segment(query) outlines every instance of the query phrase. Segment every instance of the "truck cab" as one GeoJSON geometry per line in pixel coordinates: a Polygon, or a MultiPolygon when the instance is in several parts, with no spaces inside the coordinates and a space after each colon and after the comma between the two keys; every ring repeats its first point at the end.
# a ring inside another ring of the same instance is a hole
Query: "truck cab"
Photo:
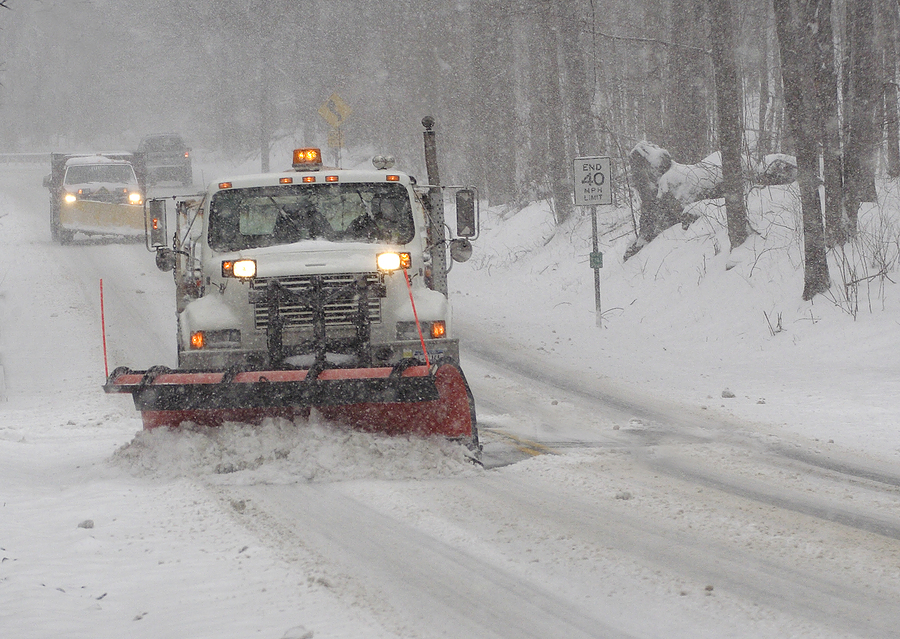
{"type": "Polygon", "coordinates": [[[293,171],[236,177],[211,184],[201,198],[178,202],[174,249],[159,247],[157,262],[163,269],[174,268],[178,293],[179,369],[222,370],[237,367],[257,369],[319,365],[360,368],[393,366],[404,359],[447,359],[458,363],[458,341],[453,338],[451,306],[445,294],[429,287],[431,263],[428,241],[430,216],[409,175],[392,169],[348,170],[323,167],[319,149],[298,149],[294,152],[293,171]]]}

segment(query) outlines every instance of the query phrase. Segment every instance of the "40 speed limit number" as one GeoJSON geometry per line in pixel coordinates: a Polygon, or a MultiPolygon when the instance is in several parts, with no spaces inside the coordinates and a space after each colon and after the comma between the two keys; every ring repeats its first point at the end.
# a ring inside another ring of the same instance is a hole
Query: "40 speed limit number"
{"type": "Polygon", "coordinates": [[[612,194],[610,182],[610,157],[583,157],[574,159],[575,204],[579,206],[604,205],[612,204],[612,194]]]}

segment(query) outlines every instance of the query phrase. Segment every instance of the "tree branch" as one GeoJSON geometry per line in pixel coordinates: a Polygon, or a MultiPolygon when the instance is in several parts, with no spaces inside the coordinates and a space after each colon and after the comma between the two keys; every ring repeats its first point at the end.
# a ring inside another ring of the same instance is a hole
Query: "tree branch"
{"type": "Polygon", "coordinates": [[[593,29],[592,34],[596,36],[600,36],[608,39],[660,45],[665,47],[678,48],[698,52],[707,55],[711,55],[711,50],[700,47],[671,42],[654,38],[648,38],[632,36],[618,36],[609,34],[593,29]]]}

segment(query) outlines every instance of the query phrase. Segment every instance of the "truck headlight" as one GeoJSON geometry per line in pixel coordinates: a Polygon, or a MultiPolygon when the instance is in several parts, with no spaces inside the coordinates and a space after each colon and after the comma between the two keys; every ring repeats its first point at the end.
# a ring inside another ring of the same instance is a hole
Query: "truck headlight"
{"type": "Polygon", "coordinates": [[[131,192],[128,196],[128,200],[130,204],[138,205],[142,204],[142,198],[140,193],[136,192],[131,192]]]}
{"type": "Polygon", "coordinates": [[[390,272],[400,269],[409,269],[411,266],[411,257],[409,253],[398,253],[390,252],[378,254],[376,260],[377,268],[382,271],[390,272]]]}
{"type": "Polygon", "coordinates": [[[75,194],[70,193],[66,193],[63,199],[66,203],[71,204],[76,202],[77,198],[75,194]]]}
{"type": "Polygon", "coordinates": [[[244,279],[254,278],[256,274],[256,264],[255,260],[249,259],[242,259],[240,260],[227,260],[222,262],[222,270],[221,272],[223,277],[234,277],[244,279]]]}

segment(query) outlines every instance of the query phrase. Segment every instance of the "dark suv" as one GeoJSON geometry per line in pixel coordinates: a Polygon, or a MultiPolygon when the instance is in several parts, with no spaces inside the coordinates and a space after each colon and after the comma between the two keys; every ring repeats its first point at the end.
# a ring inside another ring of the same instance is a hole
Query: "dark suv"
{"type": "Polygon", "coordinates": [[[193,183],[190,151],[179,134],[161,134],[144,137],[139,144],[138,153],[148,184],[154,184],[167,181],[175,181],[187,186],[193,183]]]}

